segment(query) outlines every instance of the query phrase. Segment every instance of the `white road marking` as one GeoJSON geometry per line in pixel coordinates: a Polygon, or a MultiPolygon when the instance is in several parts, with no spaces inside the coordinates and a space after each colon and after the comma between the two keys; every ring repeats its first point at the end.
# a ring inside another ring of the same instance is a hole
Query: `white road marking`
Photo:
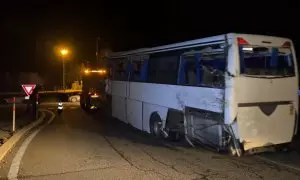
{"type": "Polygon", "coordinates": [[[290,165],[276,161],[270,159],[260,156],[256,156],[257,158],[271,163],[282,166],[288,168],[298,171],[300,171],[300,167],[298,167],[290,165]]]}
{"type": "MultiPolygon", "coordinates": [[[[45,125],[42,126],[34,131],[30,136],[28,136],[19,149],[17,153],[13,159],[7,177],[10,180],[17,180],[18,178],[18,174],[20,166],[20,164],[24,154],[25,153],[28,146],[32,140],[37,134],[37,133],[45,127],[45,125]]],[[[51,123],[54,119],[55,118],[55,114],[51,111],[44,109],[42,110],[48,112],[53,116],[49,119],[49,120],[46,125],[51,123]]]]}

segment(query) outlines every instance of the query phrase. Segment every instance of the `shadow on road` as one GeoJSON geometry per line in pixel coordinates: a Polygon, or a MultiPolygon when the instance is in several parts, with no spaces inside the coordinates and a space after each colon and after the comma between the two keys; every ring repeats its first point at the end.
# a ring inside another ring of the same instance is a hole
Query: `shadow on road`
{"type": "MultiPolygon", "coordinates": [[[[68,117],[66,118],[73,122],[67,125],[74,129],[79,129],[82,131],[96,133],[105,137],[110,137],[119,139],[123,139],[133,143],[139,144],[143,144],[152,146],[156,146],[168,148],[177,151],[181,147],[187,149],[194,149],[185,141],[183,136],[180,141],[171,141],[167,139],[160,138],[156,138],[149,134],[145,132],[138,130],[130,125],[111,117],[111,110],[107,104],[104,108],[100,109],[96,112],[85,112],[81,110],[74,113],[65,112],[68,117]],[[93,121],[86,120],[86,116],[92,117],[93,121]],[[82,120],[87,122],[83,124],[82,120]]],[[[295,139],[291,147],[299,152],[300,143],[299,139],[295,139]]],[[[199,146],[200,150],[204,147],[199,145],[199,146]]],[[[208,149],[214,151],[214,149],[208,149]]],[[[221,152],[224,153],[226,154],[226,152],[221,152]]],[[[204,148],[207,149],[207,147],[204,148]]]]}
{"type": "MultiPolygon", "coordinates": [[[[90,117],[91,116],[97,121],[103,121],[103,127],[105,127],[105,130],[103,131],[105,136],[111,136],[119,138],[127,139],[135,143],[150,144],[154,146],[159,146],[170,147],[169,145],[176,147],[193,148],[184,140],[183,136],[180,141],[172,141],[165,139],[160,139],[156,138],[149,134],[145,132],[143,132],[135,128],[130,125],[111,117],[111,109],[107,108],[103,108],[105,109],[102,109],[97,112],[90,113],[90,117]]],[[[289,152],[296,152],[300,154],[300,136],[298,133],[298,135],[294,137],[292,143],[289,144],[289,152]]],[[[215,151],[215,149],[210,149],[209,147],[209,150],[215,151]]],[[[204,147],[200,145],[199,145],[198,146],[202,148],[204,147]]],[[[225,153],[227,152],[223,152],[221,153],[225,153]]]]}
{"type": "Polygon", "coordinates": [[[108,138],[113,137],[119,139],[125,139],[132,143],[163,147],[177,151],[176,147],[193,148],[182,139],[179,141],[173,141],[165,139],[160,138],[156,138],[149,134],[141,131],[135,128],[130,125],[111,117],[111,110],[108,108],[104,108],[94,112],[83,112],[90,116],[97,123],[92,126],[83,126],[79,128],[83,130],[90,132],[95,132],[103,136],[108,138]]]}

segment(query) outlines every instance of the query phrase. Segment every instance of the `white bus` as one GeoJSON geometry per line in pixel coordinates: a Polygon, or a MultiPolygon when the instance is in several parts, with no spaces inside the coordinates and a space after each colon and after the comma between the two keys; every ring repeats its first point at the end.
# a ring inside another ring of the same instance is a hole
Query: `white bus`
{"type": "Polygon", "coordinates": [[[113,65],[110,92],[112,96],[112,116],[141,130],[157,136],[163,136],[177,140],[181,134],[192,145],[196,143],[201,143],[220,149],[233,149],[239,156],[243,152],[285,143],[289,143],[297,132],[298,97],[297,93],[298,87],[298,73],[294,47],[292,41],[286,38],[258,35],[230,33],[226,34],[162,46],[115,53],[110,56],[110,61],[113,65]]]}

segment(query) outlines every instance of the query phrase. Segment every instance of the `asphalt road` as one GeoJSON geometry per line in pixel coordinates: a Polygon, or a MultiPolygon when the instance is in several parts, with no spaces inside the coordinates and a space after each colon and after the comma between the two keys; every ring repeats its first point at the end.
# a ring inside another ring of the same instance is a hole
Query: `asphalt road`
{"type": "MultiPolygon", "coordinates": [[[[0,177],[4,179],[9,175],[16,173],[19,179],[70,179],[74,180],[91,179],[155,179],[153,180],[162,179],[228,179],[232,180],[237,179],[282,179],[287,180],[300,179],[300,172],[278,165],[273,164],[251,156],[246,156],[241,158],[218,154],[204,149],[198,148],[197,149],[186,146],[184,144],[155,139],[136,130],[120,122],[110,118],[106,113],[102,112],[95,114],[88,114],[81,110],[78,104],[77,105],[68,103],[65,107],[63,114],[55,116],[52,122],[43,125],[35,129],[20,141],[0,165],[0,177]]],[[[55,104],[42,105],[43,108],[48,108],[54,112],[55,104]]],[[[53,116],[48,112],[46,122],[53,116]]]]}

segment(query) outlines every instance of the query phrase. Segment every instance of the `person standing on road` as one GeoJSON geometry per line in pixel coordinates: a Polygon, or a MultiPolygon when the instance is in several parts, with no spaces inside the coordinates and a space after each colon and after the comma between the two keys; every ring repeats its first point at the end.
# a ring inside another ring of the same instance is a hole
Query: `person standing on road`
{"type": "Polygon", "coordinates": [[[61,100],[60,102],[59,100],[58,105],[57,111],[59,115],[62,113],[63,109],[63,104],[61,100]]]}
{"type": "Polygon", "coordinates": [[[63,103],[60,101],[59,100],[58,106],[58,110],[63,110],[63,103]]]}

